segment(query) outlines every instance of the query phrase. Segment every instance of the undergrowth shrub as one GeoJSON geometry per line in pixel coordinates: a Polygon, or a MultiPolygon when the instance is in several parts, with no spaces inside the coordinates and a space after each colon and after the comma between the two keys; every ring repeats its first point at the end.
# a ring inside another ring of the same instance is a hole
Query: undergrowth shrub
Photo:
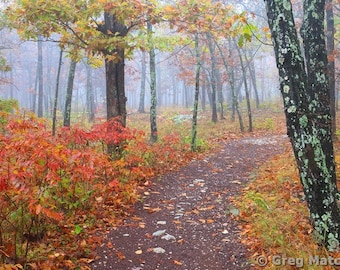
{"type": "Polygon", "coordinates": [[[0,135],[0,263],[20,263],[34,260],[37,252],[33,250],[34,243],[56,232],[68,231],[73,233],[72,238],[82,233],[81,223],[89,223],[88,219],[101,219],[106,220],[108,215],[123,212],[138,199],[137,185],[161,170],[171,169],[174,164],[180,164],[183,160],[181,156],[189,148],[182,143],[179,136],[174,134],[166,136],[157,144],[149,144],[143,132],[123,127],[115,120],[95,125],[88,130],[77,127],[59,129],[55,137],[51,135],[46,122],[33,116],[25,117],[18,117],[14,119],[10,119],[0,135]],[[107,154],[107,144],[113,144],[120,148],[120,155],[112,157],[107,154]]]}
{"type": "MultiPolygon", "coordinates": [[[[113,202],[118,206],[122,204],[127,204],[136,199],[133,181],[147,176],[148,174],[139,169],[143,160],[132,157],[128,159],[111,159],[106,153],[105,144],[112,143],[118,145],[125,141],[133,141],[138,133],[122,127],[115,121],[94,126],[91,130],[85,131],[78,127],[59,130],[55,138],[51,135],[44,121],[32,117],[28,119],[19,118],[9,121],[3,133],[0,134],[0,198],[0,243],[1,248],[0,257],[0,262],[13,261],[17,262],[28,256],[29,242],[42,238],[48,230],[55,229],[51,224],[57,225],[72,217],[76,211],[94,211],[93,206],[98,198],[105,203],[107,201],[113,202]],[[131,185],[119,180],[127,175],[131,185]]],[[[139,145],[145,147],[140,140],[139,145]]]]}

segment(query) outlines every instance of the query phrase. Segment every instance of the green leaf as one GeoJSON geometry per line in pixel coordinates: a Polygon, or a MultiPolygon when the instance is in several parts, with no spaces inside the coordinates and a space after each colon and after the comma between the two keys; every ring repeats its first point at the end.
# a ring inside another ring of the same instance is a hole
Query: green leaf
{"type": "Polygon", "coordinates": [[[78,235],[83,231],[82,227],[81,227],[78,225],[76,225],[74,231],[75,234],[78,235]]]}

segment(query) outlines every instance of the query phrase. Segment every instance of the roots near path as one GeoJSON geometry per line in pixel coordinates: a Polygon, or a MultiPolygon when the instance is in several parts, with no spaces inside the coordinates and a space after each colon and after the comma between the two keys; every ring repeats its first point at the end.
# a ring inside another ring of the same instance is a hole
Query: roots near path
{"type": "Polygon", "coordinates": [[[220,151],[202,160],[193,161],[178,171],[164,175],[160,180],[154,180],[153,184],[145,194],[143,201],[136,205],[134,215],[124,221],[124,225],[113,229],[106,237],[106,241],[98,251],[100,258],[91,265],[91,269],[140,270],[149,270],[160,269],[164,270],[183,269],[194,270],[251,269],[251,265],[247,260],[247,250],[241,243],[236,221],[231,217],[239,212],[230,202],[229,198],[237,194],[244,185],[251,179],[253,170],[270,157],[279,153],[282,149],[283,142],[287,140],[285,136],[272,136],[260,138],[248,138],[223,144],[220,151]]]}

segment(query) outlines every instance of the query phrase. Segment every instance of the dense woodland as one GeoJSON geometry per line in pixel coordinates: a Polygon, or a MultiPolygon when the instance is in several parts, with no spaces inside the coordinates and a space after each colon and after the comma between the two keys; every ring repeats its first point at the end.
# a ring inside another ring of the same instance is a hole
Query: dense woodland
{"type": "Polygon", "coordinates": [[[335,155],[333,151],[333,141],[336,137],[336,111],[338,107],[338,15],[340,7],[336,1],[210,1],[143,1],[137,0],[109,1],[23,0],[19,1],[3,1],[1,15],[0,154],[1,167],[0,172],[0,265],[18,264],[15,269],[48,269],[52,264],[70,268],[83,267],[95,259],[94,251],[102,239],[93,237],[99,226],[104,230],[130,214],[130,207],[138,200],[140,190],[149,184],[153,176],[176,169],[195,157],[218,148],[218,140],[267,133],[288,133],[294,152],[300,178],[318,241],[324,245],[326,250],[335,251],[339,248],[340,230],[337,197],[335,155]],[[57,246],[46,251],[42,243],[46,235],[54,240],[57,246]],[[64,261],[60,249],[74,257],[64,261]],[[314,195],[325,186],[325,197],[314,195]],[[326,17],[309,15],[324,11],[326,17]],[[81,244],[76,247],[72,246],[72,240],[81,244]],[[282,132],[282,123],[288,128],[282,132]]]}
{"type": "MultiPolygon", "coordinates": [[[[249,93],[251,99],[260,102],[276,100],[279,96],[277,74],[272,48],[269,44],[268,29],[266,33],[265,9],[263,4],[248,3],[247,7],[240,4],[235,5],[231,13],[242,14],[248,23],[237,27],[233,34],[223,29],[210,41],[205,34],[199,34],[199,43],[202,60],[200,107],[204,109],[211,104],[212,85],[211,74],[212,65],[211,54],[208,49],[208,42],[217,42],[218,46],[215,50],[215,61],[218,107],[222,106],[230,110],[232,103],[232,93],[227,71],[224,64],[224,59],[233,75],[233,83],[238,99],[242,102],[246,97],[245,86],[249,93]],[[244,71],[247,81],[245,85],[242,68],[240,61],[240,54],[243,60],[244,71]],[[238,49],[239,42],[245,43],[238,49]],[[248,43],[242,40],[248,38],[248,43]],[[242,35],[246,37],[240,41],[242,35]],[[256,38],[250,37],[256,34],[256,38]]],[[[11,69],[2,76],[1,94],[5,99],[12,98],[19,100],[21,108],[38,113],[38,107],[42,106],[43,116],[51,117],[52,113],[60,53],[59,37],[55,34],[47,38],[41,38],[41,56],[39,50],[38,41],[20,39],[16,30],[4,27],[2,31],[3,55],[11,69]],[[38,95],[41,86],[43,98],[40,106],[38,95]],[[43,80],[38,79],[41,71],[43,80]],[[41,62],[39,66],[39,57],[41,62]]],[[[194,100],[194,90],[195,82],[194,78],[195,64],[193,37],[190,32],[185,33],[185,28],[179,31],[168,22],[154,25],[154,38],[157,87],[157,104],[158,108],[167,107],[192,107],[194,100]]],[[[105,68],[101,59],[89,59],[84,55],[77,60],[74,76],[72,102],[72,117],[76,118],[86,113],[95,115],[100,118],[105,114],[106,105],[105,84],[105,68]]],[[[149,52],[136,49],[129,57],[125,69],[125,83],[128,112],[149,111],[150,103],[150,75],[149,52]]],[[[72,51],[66,50],[62,57],[60,76],[58,108],[59,115],[64,114],[68,79],[70,74],[72,59],[72,51]]],[[[131,35],[142,35],[141,30],[132,28],[131,35]]],[[[228,24],[238,24],[237,18],[230,18],[228,24]]],[[[204,16],[199,20],[204,20],[204,16]]]]}

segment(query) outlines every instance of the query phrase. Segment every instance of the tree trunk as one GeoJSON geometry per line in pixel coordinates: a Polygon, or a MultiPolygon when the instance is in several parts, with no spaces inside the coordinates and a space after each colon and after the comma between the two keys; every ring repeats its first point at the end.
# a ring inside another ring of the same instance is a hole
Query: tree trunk
{"type": "Polygon", "coordinates": [[[145,51],[142,51],[141,68],[142,66],[141,75],[141,82],[140,95],[138,112],[141,113],[145,113],[145,94],[146,76],[146,55],[145,51]]]}
{"type": "Polygon", "coordinates": [[[76,66],[76,62],[75,61],[71,61],[68,78],[67,87],[66,97],[65,104],[64,117],[64,121],[63,125],[66,127],[70,127],[71,117],[71,108],[72,102],[73,88],[75,73],[76,66]]]}
{"type": "Polygon", "coordinates": [[[202,85],[201,98],[201,104],[203,112],[207,111],[206,110],[206,82],[204,81],[202,85]]]}
{"type": "Polygon", "coordinates": [[[223,104],[224,100],[223,93],[223,85],[221,77],[221,75],[218,69],[216,69],[216,74],[215,72],[216,78],[217,94],[217,98],[219,105],[220,118],[221,120],[225,119],[224,114],[224,109],[223,104]]]}
{"type": "Polygon", "coordinates": [[[340,228],[340,213],[337,203],[337,191],[332,135],[328,74],[327,73],[327,58],[324,31],[324,16],[325,0],[304,0],[304,16],[301,34],[304,42],[306,70],[304,64],[304,59],[299,46],[299,40],[296,30],[290,1],[274,0],[266,0],[266,6],[269,24],[272,36],[280,80],[280,88],[283,98],[287,124],[287,131],[290,138],[309,210],[311,220],[319,240],[331,251],[339,248],[340,228]]]}
{"type": "Polygon", "coordinates": [[[256,105],[256,109],[259,109],[260,102],[259,97],[257,85],[256,78],[255,66],[254,61],[252,61],[249,66],[250,77],[251,77],[253,87],[255,96],[256,105]]]}
{"type": "Polygon", "coordinates": [[[216,65],[215,50],[211,35],[210,33],[207,33],[207,36],[209,49],[211,60],[211,86],[212,92],[211,90],[212,96],[211,94],[212,108],[212,122],[216,123],[218,121],[217,114],[216,94],[217,90],[216,73],[216,65]]]}
{"type": "Polygon", "coordinates": [[[38,111],[37,113],[38,117],[43,117],[43,75],[43,65],[42,46],[42,37],[40,36],[38,36],[38,111]]]}
{"type": "MultiPolygon", "coordinates": [[[[150,84],[151,96],[150,117],[150,124],[151,132],[150,141],[152,142],[156,142],[158,138],[157,129],[157,114],[156,110],[157,106],[157,101],[156,80],[156,74],[155,55],[155,51],[153,47],[151,45],[151,48],[149,52],[150,58],[150,84]]],[[[148,34],[151,35],[153,34],[152,30],[152,26],[150,22],[148,22],[147,25],[148,30],[148,34]]]]}
{"type": "MultiPolygon", "coordinates": [[[[106,87],[107,113],[107,120],[118,117],[121,123],[125,128],[126,124],[126,101],[124,81],[125,81],[125,65],[124,44],[120,47],[118,47],[111,50],[107,50],[103,53],[109,57],[105,59],[106,87]],[[113,61],[110,57],[114,55],[116,57],[113,61]]],[[[126,26],[118,22],[113,14],[106,12],[104,14],[105,25],[101,29],[102,32],[109,37],[114,36],[118,37],[122,37],[126,36],[128,30],[126,26]]],[[[111,149],[108,149],[109,154],[110,153],[111,149]]]]}
{"type": "Polygon", "coordinates": [[[52,49],[49,45],[47,48],[47,60],[46,75],[46,79],[45,96],[44,104],[45,106],[45,112],[47,112],[47,116],[50,117],[51,115],[52,103],[52,92],[51,88],[52,84],[51,80],[52,60],[53,58],[52,49]]]}
{"type": "Polygon", "coordinates": [[[184,102],[185,108],[189,108],[188,93],[188,88],[186,84],[185,83],[184,81],[184,94],[183,99],[184,97],[184,102]]]}
{"type": "Polygon", "coordinates": [[[236,121],[235,120],[235,112],[237,113],[239,121],[240,128],[241,132],[244,132],[244,127],[243,120],[238,101],[235,86],[234,70],[233,68],[229,68],[228,64],[221,47],[216,43],[218,49],[220,53],[221,57],[223,61],[224,66],[228,75],[229,83],[231,88],[232,102],[232,122],[236,121]]]}
{"type": "Polygon", "coordinates": [[[87,65],[86,66],[87,77],[86,88],[86,109],[87,107],[88,120],[90,123],[94,122],[95,118],[95,111],[94,96],[92,80],[92,70],[91,66],[87,65]]]}
{"type": "Polygon", "coordinates": [[[241,68],[242,70],[243,80],[245,89],[246,99],[247,108],[248,120],[248,131],[251,132],[253,131],[252,120],[252,113],[250,101],[250,97],[249,92],[247,79],[246,70],[243,60],[242,56],[241,51],[237,45],[236,45],[239,56],[241,68]]]}
{"type": "Polygon", "coordinates": [[[52,120],[52,135],[55,136],[56,127],[57,117],[57,109],[59,92],[60,76],[61,71],[62,61],[63,50],[60,50],[59,60],[57,72],[56,85],[54,101],[53,107],[52,120]]]}
{"type": "Polygon", "coordinates": [[[197,134],[197,123],[199,95],[199,91],[200,83],[199,85],[200,76],[201,62],[201,58],[199,48],[199,44],[198,33],[196,33],[195,36],[195,51],[196,61],[195,82],[195,87],[194,106],[192,124],[192,131],[191,146],[191,150],[196,152],[197,148],[196,142],[197,134]]]}

